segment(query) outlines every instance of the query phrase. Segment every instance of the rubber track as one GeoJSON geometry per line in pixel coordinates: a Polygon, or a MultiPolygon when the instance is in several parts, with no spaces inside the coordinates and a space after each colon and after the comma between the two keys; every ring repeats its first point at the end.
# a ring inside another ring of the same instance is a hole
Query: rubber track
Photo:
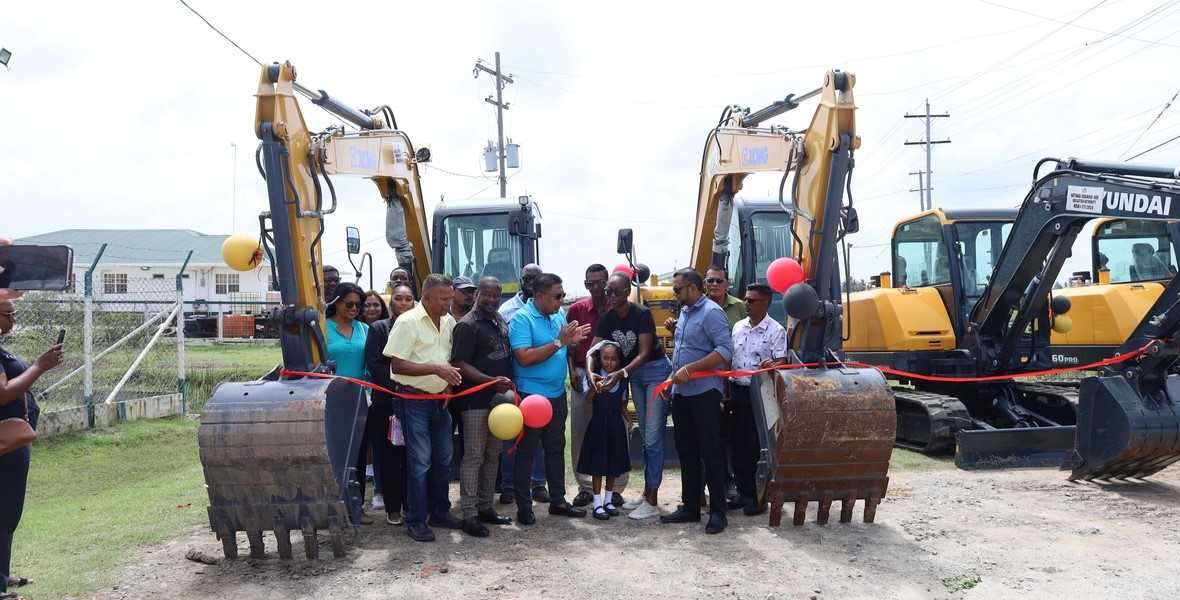
{"type": "Polygon", "coordinates": [[[938,454],[953,450],[957,431],[971,428],[972,419],[966,407],[953,396],[915,390],[911,388],[893,387],[894,397],[899,406],[903,403],[910,406],[919,408],[925,413],[930,424],[930,439],[926,444],[913,440],[895,439],[895,446],[927,454],[938,454]]]}
{"type": "Polygon", "coordinates": [[[1079,389],[1076,385],[1076,382],[1064,382],[1060,385],[1043,382],[1036,382],[1022,381],[1013,383],[1014,388],[1022,394],[1037,394],[1047,396],[1054,396],[1066,400],[1073,408],[1075,420],[1076,421],[1079,399],[1079,389]]]}

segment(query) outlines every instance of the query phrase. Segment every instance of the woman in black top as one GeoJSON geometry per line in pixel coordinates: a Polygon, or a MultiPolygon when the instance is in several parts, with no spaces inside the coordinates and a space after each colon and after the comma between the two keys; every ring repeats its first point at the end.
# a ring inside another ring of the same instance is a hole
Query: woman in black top
{"type": "MultiPolygon", "coordinates": [[[[31,456],[31,446],[27,445],[0,457],[0,540],[0,593],[6,593],[10,585],[19,586],[30,584],[31,580],[10,575],[13,536],[22,516],[31,456]]],[[[40,356],[31,366],[26,366],[19,358],[0,347],[0,363],[4,369],[0,376],[0,420],[11,418],[27,418],[31,426],[36,430],[40,410],[30,389],[42,374],[60,364],[63,354],[61,345],[56,345],[40,356]]],[[[12,300],[1,300],[0,305],[0,334],[8,334],[15,324],[17,311],[12,300]]]]}

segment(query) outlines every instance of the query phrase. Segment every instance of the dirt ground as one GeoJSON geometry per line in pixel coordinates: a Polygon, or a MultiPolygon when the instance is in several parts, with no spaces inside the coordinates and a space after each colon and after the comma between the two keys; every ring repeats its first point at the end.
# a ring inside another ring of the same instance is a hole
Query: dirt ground
{"type": "MultiPolygon", "coordinates": [[[[1180,595],[1180,468],[1171,467],[1149,480],[1120,483],[1071,483],[1057,470],[964,472],[947,465],[930,470],[891,469],[891,485],[873,524],[860,523],[860,504],[854,523],[814,524],[814,504],[806,526],[792,527],[785,513],[783,527],[769,528],[766,514],[754,518],[731,512],[729,529],[720,535],[705,535],[702,524],[673,525],[617,518],[604,522],[551,516],[539,505],[536,525],[494,527],[490,538],[475,539],[456,531],[436,529],[437,542],[417,543],[406,536],[404,527],[388,526],[380,519],[351,536],[347,558],[334,560],[325,544],[317,562],[303,558],[300,538],[293,536],[296,559],[278,559],[273,538],[266,539],[268,558],[257,560],[245,558],[208,565],[186,559],[189,550],[221,557],[220,544],[206,526],[140,554],[119,585],[95,595],[104,599],[143,598],[281,599],[296,598],[618,598],[987,598],[1006,597],[1173,598],[1180,595]]],[[[681,483],[673,471],[664,478],[662,510],[673,510],[681,483]]],[[[244,535],[239,536],[242,557],[249,556],[244,535]]]]}

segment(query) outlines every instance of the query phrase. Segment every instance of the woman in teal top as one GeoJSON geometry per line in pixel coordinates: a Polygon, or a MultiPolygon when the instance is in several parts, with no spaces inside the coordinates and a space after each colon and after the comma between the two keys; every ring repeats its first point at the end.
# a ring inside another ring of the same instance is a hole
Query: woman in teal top
{"type": "Polygon", "coordinates": [[[335,374],[360,379],[366,379],[366,370],[364,356],[364,349],[369,327],[357,318],[363,308],[364,292],[359,286],[349,283],[340,283],[335,288],[336,298],[332,299],[326,311],[327,321],[327,341],[329,358],[337,362],[335,374]]]}
{"type": "MultiPolygon", "coordinates": [[[[336,297],[332,299],[326,310],[327,322],[327,340],[328,358],[336,362],[336,374],[362,380],[367,379],[364,352],[369,327],[357,318],[363,308],[364,290],[355,284],[341,282],[334,289],[336,297]]],[[[362,500],[365,493],[365,471],[369,446],[369,436],[363,434],[356,462],[356,473],[361,474],[358,478],[362,500]]],[[[374,520],[362,511],[359,524],[371,524],[374,520]]],[[[367,406],[360,406],[358,409],[368,414],[367,406]]],[[[369,424],[366,423],[364,431],[369,431],[369,424]]],[[[361,395],[362,403],[366,396],[361,395]]]]}

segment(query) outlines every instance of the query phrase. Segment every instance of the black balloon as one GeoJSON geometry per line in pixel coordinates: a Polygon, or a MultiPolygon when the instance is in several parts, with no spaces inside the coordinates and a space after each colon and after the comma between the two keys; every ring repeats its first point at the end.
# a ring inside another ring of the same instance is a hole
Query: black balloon
{"type": "Polygon", "coordinates": [[[649,279],[651,275],[651,269],[644,263],[635,263],[635,280],[641,283],[646,283],[649,279]]]}
{"type": "Polygon", "coordinates": [[[818,311],[820,304],[818,295],[814,288],[805,282],[800,282],[789,287],[783,295],[782,303],[786,313],[793,318],[802,320],[811,318],[818,311]]]}
{"type": "Polygon", "coordinates": [[[514,403],[514,393],[510,390],[508,391],[494,394],[491,399],[491,408],[501,404],[510,403],[508,404],[514,403]]]}
{"type": "Polygon", "coordinates": [[[1055,314],[1066,314],[1072,307],[1072,302],[1068,297],[1059,295],[1053,297],[1051,301],[1051,312],[1055,314]]]}

